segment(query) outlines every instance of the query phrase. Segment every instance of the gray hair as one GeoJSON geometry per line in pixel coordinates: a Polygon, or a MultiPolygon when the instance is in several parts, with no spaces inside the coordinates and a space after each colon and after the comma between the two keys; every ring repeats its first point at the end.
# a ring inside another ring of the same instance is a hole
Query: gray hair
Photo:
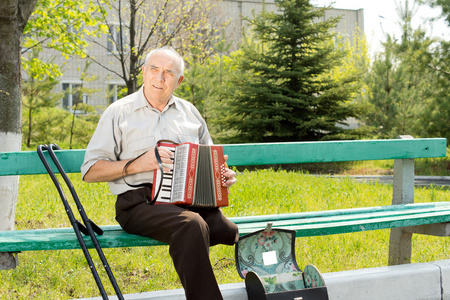
{"type": "Polygon", "coordinates": [[[184,60],[182,56],[176,52],[176,51],[173,47],[169,46],[162,46],[164,47],[154,49],[149,52],[146,57],[144,62],[144,66],[146,66],[151,56],[157,52],[162,51],[167,51],[175,55],[175,57],[177,57],[179,61],[179,64],[178,64],[180,72],[179,76],[183,75],[185,66],[184,60]]]}

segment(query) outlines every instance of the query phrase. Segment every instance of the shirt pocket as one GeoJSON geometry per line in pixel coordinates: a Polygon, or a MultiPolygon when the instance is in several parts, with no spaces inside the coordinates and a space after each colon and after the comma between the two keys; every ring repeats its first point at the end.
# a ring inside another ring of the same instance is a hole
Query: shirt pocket
{"type": "Polygon", "coordinates": [[[148,136],[146,137],[140,138],[133,141],[129,142],[128,147],[128,151],[131,155],[130,154],[130,158],[136,157],[145,152],[156,145],[156,141],[154,136],[148,136]]]}
{"type": "Polygon", "coordinates": [[[183,134],[178,134],[178,138],[180,143],[184,143],[189,142],[198,144],[199,142],[199,138],[198,136],[183,134]]]}

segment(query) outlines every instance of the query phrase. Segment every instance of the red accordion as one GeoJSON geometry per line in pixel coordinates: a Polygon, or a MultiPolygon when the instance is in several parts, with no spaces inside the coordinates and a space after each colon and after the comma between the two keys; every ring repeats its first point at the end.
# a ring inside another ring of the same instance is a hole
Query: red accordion
{"type": "Polygon", "coordinates": [[[159,169],[155,170],[153,178],[152,199],[156,198],[155,204],[172,204],[207,208],[228,206],[228,193],[227,188],[222,186],[226,179],[224,175],[225,169],[225,163],[222,145],[202,145],[191,143],[176,144],[168,142],[159,142],[156,147],[164,147],[170,150],[174,153],[174,159],[173,170],[170,172],[162,172],[159,169]]]}

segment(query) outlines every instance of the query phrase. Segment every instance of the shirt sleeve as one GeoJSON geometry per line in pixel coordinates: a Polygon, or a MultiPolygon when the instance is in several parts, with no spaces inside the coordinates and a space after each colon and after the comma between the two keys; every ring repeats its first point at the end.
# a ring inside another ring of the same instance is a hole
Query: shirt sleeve
{"type": "Polygon", "coordinates": [[[208,129],[205,122],[204,126],[202,126],[202,131],[200,137],[200,144],[205,145],[213,145],[213,142],[208,130],[208,129]]]}
{"type": "Polygon", "coordinates": [[[113,118],[105,111],[102,115],[97,126],[95,131],[87,147],[85,155],[84,162],[81,167],[82,179],[85,175],[94,164],[100,160],[117,161],[119,150],[119,143],[116,142],[118,133],[115,127],[113,118]]]}
{"type": "Polygon", "coordinates": [[[193,112],[196,116],[199,121],[200,121],[201,125],[199,132],[199,143],[203,145],[213,145],[213,142],[208,129],[205,121],[198,110],[195,106],[192,106],[192,110],[193,112]]]}

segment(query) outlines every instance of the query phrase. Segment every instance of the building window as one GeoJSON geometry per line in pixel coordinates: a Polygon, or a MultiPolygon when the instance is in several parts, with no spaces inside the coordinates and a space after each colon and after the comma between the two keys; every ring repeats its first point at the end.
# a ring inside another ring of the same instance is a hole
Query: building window
{"type": "Polygon", "coordinates": [[[127,87],[125,85],[121,84],[109,84],[107,94],[108,104],[112,104],[113,103],[124,96],[125,96],[125,91],[123,90],[127,87]]]}
{"type": "MultiPolygon", "coordinates": [[[[62,100],[62,105],[64,109],[69,111],[72,112],[75,107],[75,105],[82,103],[87,103],[88,99],[88,95],[84,94],[80,91],[82,85],[78,83],[63,83],[62,86],[64,92],[64,96],[62,100]]],[[[80,109],[75,111],[77,113],[81,113],[80,109]]]]}
{"type": "Polygon", "coordinates": [[[124,26],[116,25],[109,25],[109,33],[107,39],[107,49],[108,53],[118,53],[122,50],[122,46],[125,53],[126,45],[126,40],[125,31],[119,29],[124,29],[125,27],[124,26]]]}

